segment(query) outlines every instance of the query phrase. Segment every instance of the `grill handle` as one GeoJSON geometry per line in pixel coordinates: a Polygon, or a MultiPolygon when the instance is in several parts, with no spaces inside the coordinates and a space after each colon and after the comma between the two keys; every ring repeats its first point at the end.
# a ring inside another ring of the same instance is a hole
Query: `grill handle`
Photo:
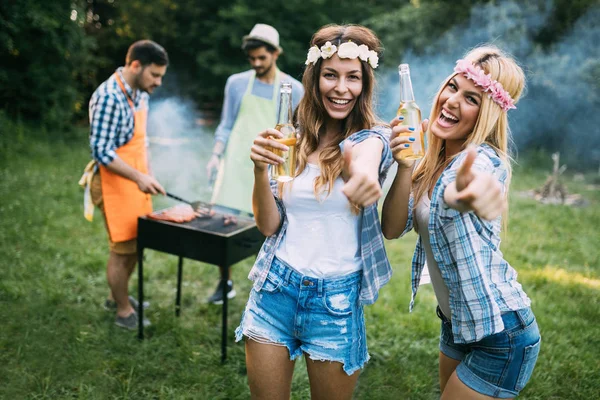
{"type": "Polygon", "coordinates": [[[166,192],[167,197],[169,197],[173,199],[177,200],[181,202],[188,203],[186,204],[192,205],[192,202],[186,200],[180,197],[168,192],[166,192]]]}

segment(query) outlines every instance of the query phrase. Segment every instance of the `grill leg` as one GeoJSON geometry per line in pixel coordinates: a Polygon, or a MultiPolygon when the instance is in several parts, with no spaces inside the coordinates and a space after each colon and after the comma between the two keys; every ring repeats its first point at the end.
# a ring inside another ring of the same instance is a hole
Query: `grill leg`
{"type": "Polygon", "coordinates": [[[144,299],[143,280],[143,253],[144,249],[138,245],[138,295],[139,303],[137,312],[138,314],[138,339],[143,340],[144,338],[144,332],[143,315],[144,311],[143,306],[144,299]]]}
{"type": "Polygon", "coordinates": [[[228,300],[227,291],[228,287],[227,283],[229,274],[229,266],[226,265],[223,272],[222,287],[223,304],[222,311],[222,338],[221,349],[222,353],[221,358],[221,362],[224,363],[226,359],[227,329],[227,320],[228,300]]]}
{"type": "Polygon", "coordinates": [[[182,279],[183,259],[180,255],[178,263],[178,279],[177,283],[176,304],[176,313],[175,311],[177,318],[180,314],[181,304],[181,297],[182,279]]]}

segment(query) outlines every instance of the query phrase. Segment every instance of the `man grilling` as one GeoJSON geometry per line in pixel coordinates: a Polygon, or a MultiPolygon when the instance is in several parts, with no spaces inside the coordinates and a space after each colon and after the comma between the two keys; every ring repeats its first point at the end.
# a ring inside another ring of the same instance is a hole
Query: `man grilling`
{"type": "MultiPolygon", "coordinates": [[[[276,63],[283,50],[279,44],[279,34],[274,27],[264,24],[256,24],[248,35],[244,36],[242,46],[252,69],[229,76],[225,87],[224,100],[220,122],[215,133],[215,142],[211,157],[206,168],[210,180],[218,170],[211,202],[247,212],[252,213],[251,199],[254,179],[253,164],[248,156],[257,132],[275,127],[280,82],[292,82],[293,108],[297,106],[303,94],[302,84],[278,69],[276,63]]],[[[221,281],[212,296],[207,300],[211,303],[220,305],[223,301],[221,281]]],[[[224,272],[221,268],[221,280],[228,279],[228,298],[233,298],[236,294],[230,276],[224,277],[224,272]]]]}
{"type": "MultiPolygon", "coordinates": [[[[128,50],[124,67],[118,68],[114,74],[99,86],[93,94],[89,103],[90,133],[90,146],[95,166],[88,168],[87,198],[102,211],[107,227],[110,251],[107,266],[107,279],[110,290],[104,309],[116,311],[115,324],[120,327],[132,330],[137,329],[138,319],[136,311],[138,304],[134,297],[128,296],[128,282],[137,262],[137,218],[152,211],[151,195],[165,194],[165,190],[150,172],[147,149],[146,126],[149,94],[162,83],[168,64],[168,55],[161,46],[149,39],[133,43],[128,50]]],[[[86,208],[86,217],[91,220],[91,212],[88,204],[86,208]]]]}

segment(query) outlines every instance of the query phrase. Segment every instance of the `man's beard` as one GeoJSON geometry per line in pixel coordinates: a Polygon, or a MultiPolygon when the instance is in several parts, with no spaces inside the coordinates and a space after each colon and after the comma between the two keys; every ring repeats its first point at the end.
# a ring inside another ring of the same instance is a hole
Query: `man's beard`
{"type": "Polygon", "coordinates": [[[262,77],[266,75],[270,72],[273,67],[273,63],[268,67],[267,67],[263,70],[260,74],[257,68],[254,68],[257,77],[262,77]]]}
{"type": "Polygon", "coordinates": [[[142,91],[147,93],[151,93],[155,88],[155,86],[144,86],[143,83],[143,68],[142,71],[135,78],[135,82],[136,88],[142,91]]]}

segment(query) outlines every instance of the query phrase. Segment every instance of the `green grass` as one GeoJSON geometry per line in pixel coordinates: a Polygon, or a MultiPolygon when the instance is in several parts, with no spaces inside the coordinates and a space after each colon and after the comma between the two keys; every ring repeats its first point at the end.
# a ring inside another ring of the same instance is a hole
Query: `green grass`
{"type": "MultiPolygon", "coordinates": [[[[88,158],[85,131],[76,137],[65,136],[54,141],[51,134],[39,135],[21,131],[0,139],[0,399],[249,399],[246,381],[243,344],[233,342],[233,330],[238,323],[251,285],[246,277],[253,261],[249,259],[234,266],[233,275],[239,295],[230,303],[228,363],[220,365],[220,308],[203,303],[212,291],[217,277],[216,267],[188,260],[184,262],[183,312],[180,318],[174,317],[174,305],[177,257],[147,251],[146,293],[152,305],[147,314],[154,324],[147,330],[148,339],[139,343],[134,333],[125,332],[113,326],[113,317],[99,306],[107,293],[105,266],[107,254],[104,229],[99,214],[91,225],[82,217],[82,193],[76,182],[88,158]]],[[[521,399],[597,399],[600,382],[600,285],[599,255],[600,195],[582,183],[569,183],[569,189],[583,194],[591,205],[582,209],[541,205],[530,199],[512,195],[509,231],[502,245],[506,257],[518,271],[521,283],[532,299],[543,337],[543,347],[532,379],[521,399]]],[[[434,312],[435,298],[429,285],[421,288],[414,313],[407,313],[410,294],[410,265],[415,235],[386,243],[396,273],[376,304],[366,308],[369,348],[372,357],[358,382],[356,399],[438,399],[437,364],[439,323],[434,312]]],[[[523,167],[515,172],[513,193],[542,185],[546,172],[523,167]]],[[[309,399],[308,381],[303,360],[296,364],[292,399],[309,399]]],[[[130,289],[135,293],[135,278],[130,289]]]]}

